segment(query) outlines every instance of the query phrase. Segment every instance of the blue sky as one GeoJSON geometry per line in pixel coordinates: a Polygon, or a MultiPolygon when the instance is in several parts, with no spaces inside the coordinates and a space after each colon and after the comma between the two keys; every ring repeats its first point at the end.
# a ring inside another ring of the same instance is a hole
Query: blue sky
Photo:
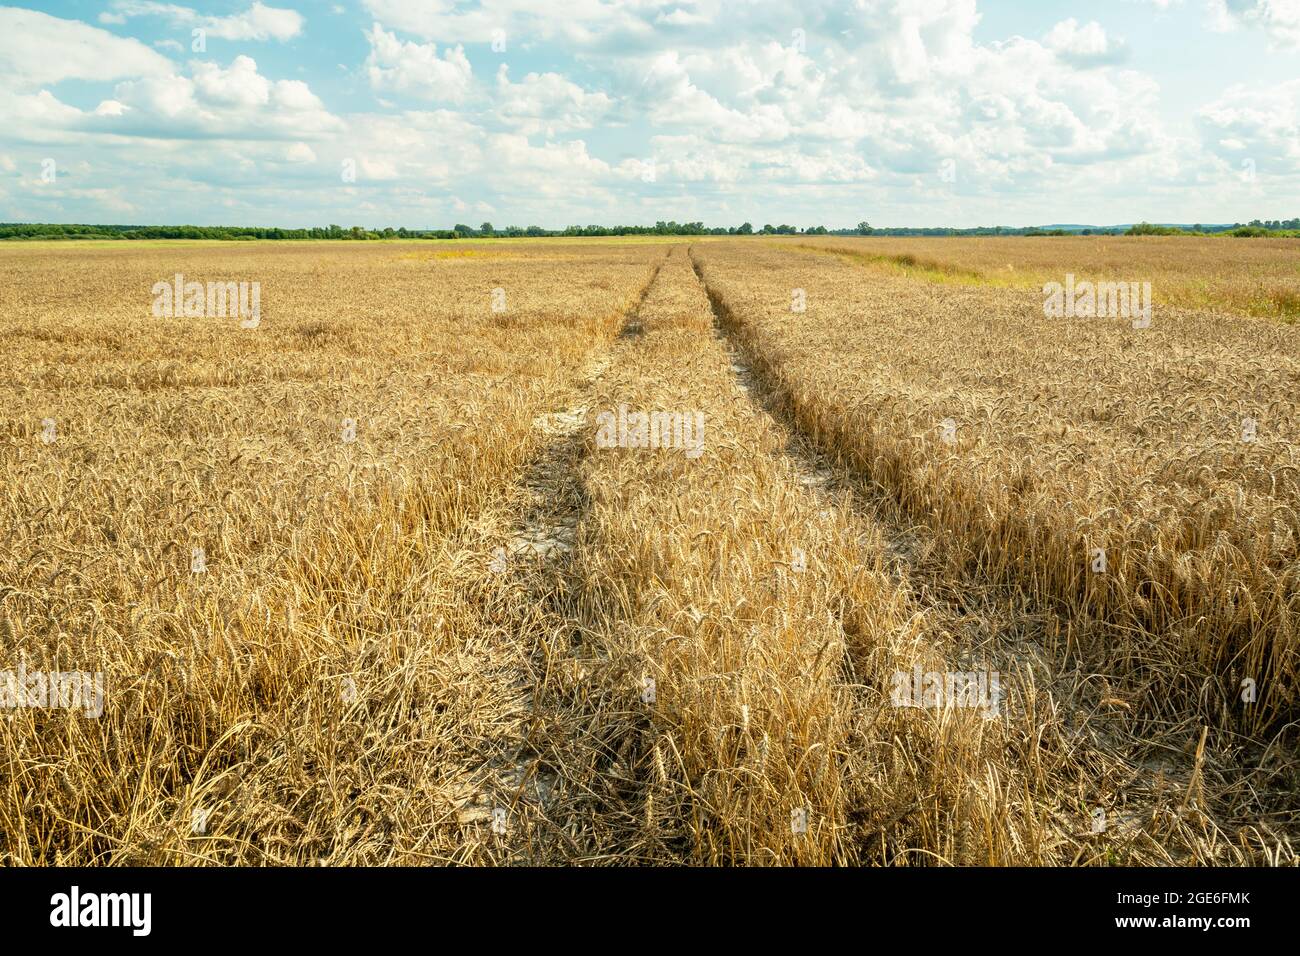
{"type": "Polygon", "coordinates": [[[703,220],[709,224],[941,225],[1233,221],[1300,216],[1300,0],[802,0],[798,3],[732,0],[372,0],[170,3],[148,0],[65,0],[0,8],[0,221],[448,227],[456,222],[537,225],[703,220]]]}

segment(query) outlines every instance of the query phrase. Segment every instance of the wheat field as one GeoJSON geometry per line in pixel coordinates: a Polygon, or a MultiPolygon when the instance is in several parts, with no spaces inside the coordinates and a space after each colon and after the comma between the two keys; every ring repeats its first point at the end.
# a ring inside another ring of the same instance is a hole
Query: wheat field
{"type": "Polygon", "coordinates": [[[829,250],[881,271],[920,276],[935,281],[1016,289],[1037,289],[1069,272],[1095,280],[1143,278],[1152,282],[1158,301],[1163,305],[1222,314],[1266,317],[1292,324],[1300,317],[1300,268],[1291,239],[1265,238],[1243,242],[1215,238],[1144,236],[1083,236],[964,238],[871,237],[848,239],[812,236],[786,240],[792,250],[822,252],[829,250]]]}
{"type": "Polygon", "coordinates": [[[648,241],[28,243],[0,248],[0,811],[2,865],[1297,865],[1300,788],[1295,702],[1300,685],[1300,345],[1288,317],[1296,277],[1289,243],[1218,239],[790,240],[750,238],[648,241]],[[1153,321],[1045,317],[1041,284],[1073,274],[1153,284],[1153,321]],[[177,282],[258,284],[257,321],[157,306],[177,282]],[[55,702],[48,674],[95,674],[100,697],[55,702]]]}

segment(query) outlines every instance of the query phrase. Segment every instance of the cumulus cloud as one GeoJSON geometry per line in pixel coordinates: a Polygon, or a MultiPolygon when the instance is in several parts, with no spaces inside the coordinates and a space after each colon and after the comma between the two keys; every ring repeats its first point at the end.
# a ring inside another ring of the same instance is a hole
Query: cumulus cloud
{"type": "Polygon", "coordinates": [[[102,23],[121,24],[134,17],[162,17],[172,25],[189,29],[201,28],[211,37],[230,40],[284,41],[300,35],[305,20],[296,10],[270,7],[257,0],[247,10],[227,16],[212,16],[200,14],[192,8],[149,0],[115,0],[110,11],[99,15],[102,23]]]}
{"type": "Polygon", "coordinates": [[[505,123],[518,127],[525,133],[544,132],[551,136],[560,132],[590,128],[610,112],[614,104],[614,100],[603,92],[589,92],[557,73],[528,73],[519,84],[509,81],[508,66],[502,63],[497,72],[495,115],[505,123]]]}
{"type": "Polygon", "coordinates": [[[302,142],[298,142],[291,145],[285,152],[285,161],[293,163],[311,163],[316,161],[317,157],[315,151],[307,144],[302,142]]]}
{"type": "Polygon", "coordinates": [[[548,40],[559,37],[571,43],[590,44],[620,36],[652,34],[652,30],[644,17],[685,5],[667,0],[645,0],[637,5],[601,0],[571,0],[559,9],[529,0],[483,0],[471,7],[454,0],[364,0],[364,7],[375,20],[422,38],[444,42],[489,43],[498,29],[504,31],[508,39],[548,40]]]}
{"type": "Polygon", "coordinates": [[[655,18],[655,23],[681,27],[695,26],[708,22],[708,18],[698,13],[691,12],[679,7],[669,12],[660,11],[655,18]]]}
{"type": "Polygon", "coordinates": [[[1300,49],[1300,2],[1296,0],[1208,0],[1213,25],[1220,29],[1230,29],[1243,25],[1262,29],[1277,46],[1284,49],[1300,49]]]}
{"type": "Polygon", "coordinates": [[[1297,175],[1300,169],[1300,79],[1274,86],[1262,88],[1236,84],[1200,110],[1197,116],[1205,147],[1234,169],[1247,159],[1262,176],[1297,175]]]}
{"type": "Polygon", "coordinates": [[[128,76],[165,75],[174,68],[170,60],[134,39],[116,37],[110,33],[78,21],[58,18],[41,12],[0,6],[0,79],[12,88],[36,88],[66,80],[109,81],[128,76]]]}
{"type": "Polygon", "coordinates": [[[1132,160],[1175,148],[1158,117],[1158,86],[1138,72],[1114,68],[1123,51],[1097,24],[1063,21],[1042,42],[1017,37],[998,43],[978,44],[973,36],[978,19],[974,1],[861,0],[866,16],[852,29],[808,34],[803,45],[760,37],[699,50],[675,48],[632,59],[628,71],[637,82],[638,104],[656,125],[674,132],[673,150],[689,149],[689,158],[670,159],[666,174],[731,182],[808,178],[810,182],[909,181],[920,175],[934,178],[939,163],[955,161],[967,177],[1010,191],[1091,165],[1132,160]]]}
{"type": "Polygon", "coordinates": [[[467,96],[472,79],[472,69],[462,47],[444,50],[440,59],[435,43],[423,44],[400,40],[394,33],[386,32],[378,22],[366,35],[371,50],[365,65],[371,88],[377,92],[390,91],[433,101],[460,102],[467,96]]]}
{"type": "Polygon", "coordinates": [[[260,73],[252,57],[236,56],[228,68],[204,60],[191,64],[191,76],[175,75],[127,81],[116,86],[112,110],[98,111],[103,121],[88,128],[100,132],[124,135],[225,139],[243,137],[281,139],[298,139],[342,130],[343,122],[332,116],[304,82],[296,80],[271,80],[260,73]]]}
{"type": "Polygon", "coordinates": [[[193,87],[198,96],[210,104],[246,108],[266,105],[271,100],[271,82],[259,73],[255,62],[251,57],[241,55],[235,59],[229,68],[224,69],[214,62],[200,62],[193,65],[193,87]]]}
{"type": "MultiPolygon", "coordinates": [[[[1109,9],[1103,23],[1069,18],[1034,36],[988,35],[974,0],[804,0],[795,18],[787,5],[706,0],[572,0],[559,16],[528,0],[364,0],[326,25],[366,36],[365,51],[347,63],[279,50],[274,65],[230,52],[188,60],[188,31],[143,44],[124,35],[137,27],[206,27],[210,37],[281,40],[302,34],[296,12],[238,0],[220,18],[168,3],[115,0],[101,19],[113,32],[43,14],[0,7],[0,150],[26,171],[66,148],[95,160],[78,200],[60,183],[41,196],[95,210],[117,200],[203,222],[219,207],[235,220],[277,218],[444,226],[476,209],[519,222],[769,218],[850,225],[862,218],[915,222],[1010,221],[1056,202],[1117,221],[1156,216],[1152,195],[1207,220],[1205,183],[1250,157],[1275,195],[1282,175],[1300,175],[1296,134],[1300,95],[1293,86],[1227,89],[1197,113],[1159,89],[1159,57],[1125,57],[1122,32],[1166,7],[1169,30],[1203,30],[1198,14],[1210,0],[1150,0],[1109,9]],[[351,92],[357,79],[375,98],[358,112],[333,114],[315,91],[351,92]],[[511,57],[498,60],[489,44],[503,30],[511,57]],[[54,86],[65,78],[86,83],[65,91],[54,86]],[[656,180],[643,180],[644,163],[653,160],[656,180]],[[356,179],[339,178],[345,160],[356,179]]],[[[1213,0],[1231,25],[1254,28],[1261,57],[1288,37],[1287,5],[1274,0],[1213,0]]]]}
{"type": "Polygon", "coordinates": [[[1082,25],[1073,17],[1056,24],[1045,39],[1045,44],[1064,60],[1077,65],[1085,66],[1120,62],[1127,52],[1122,42],[1112,42],[1102,27],[1096,20],[1082,25]]]}
{"type": "Polygon", "coordinates": [[[791,126],[783,110],[776,104],[752,102],[740,109],[727,106],[711,93],[695,84],[676,50],[658,54],[649,64],[643,84],[643,100],[648,109],[650,119],[659,124],[711,129],[720,141],[733,142],[782,139],[789,134],[791,126]]]}

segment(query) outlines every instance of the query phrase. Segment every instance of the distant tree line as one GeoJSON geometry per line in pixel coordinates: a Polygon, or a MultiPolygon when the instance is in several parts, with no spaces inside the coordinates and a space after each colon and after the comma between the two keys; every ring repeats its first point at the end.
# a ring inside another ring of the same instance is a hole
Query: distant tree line
{"type": "Polygon", "coordinates": [[[1143,223],[1128,227],[1070,229],[996,226],[961,229],[938,227],[898,227],[876,228],[864,220],[853,228],[829,229],[821,224],[802,228],[787,224],[766,224],[757,229],[749,222],[729,227],[706,227],[703,222],[658,221],[654,226],[628,226],[573,225],[560,230],[548,230],[536,225],[496,228],[488,221],[476,228],[459,222],[451,229],[426,230],[389,227],[373,230],[360,226],[345,228],[337,225],[303,228],[216,226],[161,226],[0,223],[0,240],[49,239],[107,239],[130,240],[171,239],[242,240],[355,240],[635,236],[648,235],[681,236],[726,235],[1024,236],[1104,235],[1207,235],[1300,237],[1300,218],[1285,220],[1253,220],[1247,224],[1204,226],[1196,224],[1189,227],[1143,223]]]}
{"type": "Polygon", "coordinates": [[[409,230],[405,228],[372,230],[357,225],[347,229],[337,225],[296,229],[275,227],[203,226],[184,225],[170,226],[95,225],[79,224],[5,224],[0,224],[0,239],[111,239],[134,240],[161,239],[271,240],[333,239],[364,240],[394,238],[460,238],[453,230],[409,230]]]}
{"type": "Polygon", "coordinates": [[[1145,222],[1134,225],[1128,230],[1127,235],[1222,235],[1247,238],[1262,237],[1300,237],[1300,218],[1285,220],[1253,220],[1249,223],[1218,226],[1204,226],[1198,223],[1188,227],[1164,225],[1155,225],[1145,222]]]}

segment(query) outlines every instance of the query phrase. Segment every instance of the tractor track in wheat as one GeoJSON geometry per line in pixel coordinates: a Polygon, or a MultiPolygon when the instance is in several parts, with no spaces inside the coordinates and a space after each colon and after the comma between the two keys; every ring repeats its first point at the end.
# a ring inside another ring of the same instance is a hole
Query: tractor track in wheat
{"type": "Polygon", "coordinates": [[[484,748],[488,752],[470,801],[461,812],[462,822],[479,824],[486,857],[496,863],[531,864],[573,862],[588,855],[581,841],[611,828],[591,824],[593,793],[571,769],[599,762],[591,751],[600,747],[581,688],[592,674],[572,651],[581,641],[579,615],[574,605],[583,573],[574,550],[578,530],[587,510],[587,494],[579,471],[587,452],[593,390],[635,340],[641,306],[659,278],[661,261],[625,314],[615,339],[590,360],[563,405],[533,420],[540,445],[510,492],[506,523],[495,526],[498,540],[487,563],[505,597],[502,623],[514,664],[499,676],[508,708],[484,748]]]}
{"type": "Polygon", "coordinates": [[[1090,813],[1105,810],[1108,829],[1173,865],[1197,861],[1202,843],[1232,842],[1234,828],[1245,821],[1272,821],[1285,830],[1293,823],[1290,815],[1276,810],[1286,788],[1277,789],[1269,772],[1255,766],[1259,753],[1244,753],[1242,763],[1208,762],[1199,746],[1200,724],[1129,720],[1129,705],[1105,677],[1089,667],[1088,649],[1107,639],[1107,622],[1069,615],[1016,588],[986,580],[975,570],[953,568],[935,531],[911,519],[892,489],[840,462],[837,452],[800,427],[793,412],[793,399],[764,368],[766,360],[743,335],[743,324],[706,280],[693,248],[690,261],[713,307],[717,334],[729,350],[738,387],[788,435],[787,452],[805,483],[827,501],[846,494],[858,519],[879,531],[885,545],[890,574],[912,599],[929,638],[955,671],[991,668],[1001,674],[1012,737],[1041,734],[1057,752],[1058,772],[1073,784],[1081,802],[1052,812],[1054,829],[1081,845],[1072,862],[1100,862],[1091,851],[1090,813]]]}

